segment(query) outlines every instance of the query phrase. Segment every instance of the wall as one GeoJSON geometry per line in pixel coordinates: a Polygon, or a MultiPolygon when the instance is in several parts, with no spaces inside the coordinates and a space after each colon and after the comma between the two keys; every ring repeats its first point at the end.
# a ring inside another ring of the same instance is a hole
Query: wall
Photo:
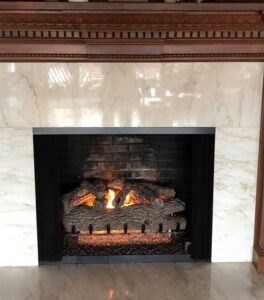
{"type": "Polygon", "coordinates": [[[32,127],[81,126],[205,126],[216,127],[215,171],[212,261],[251,261],[252,253],[257,163],[263,71],[263,63],[136,63],[131,64],[121,63],[94,64],[24,63],[1,63],[0,68],[0,188],[0,233],[1,237],[0,258],[0,265],[34,265],[38,264],[37,249],[32,134],[32,127]]]}

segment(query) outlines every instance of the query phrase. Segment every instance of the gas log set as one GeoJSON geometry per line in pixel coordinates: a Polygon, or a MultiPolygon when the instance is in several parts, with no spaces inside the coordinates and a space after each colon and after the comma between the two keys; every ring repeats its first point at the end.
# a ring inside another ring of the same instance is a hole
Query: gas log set
{"type": "Polygon", "coordinates": [[[122,178],[117,178],[113,180],[84,180],[79,187],[63,196],[62,198],[63,210],[63,223],[65,231],[64,247],[63,251],[65,256],[86,256],[119,255],[170,254],[183,254],[189,251],[185,245],[188,245],[186,237],[186,218],[184,217],[185,205],[181,200],[177,198],[175,189],[151,182],[134,180],[129,181],[122,178]]]}

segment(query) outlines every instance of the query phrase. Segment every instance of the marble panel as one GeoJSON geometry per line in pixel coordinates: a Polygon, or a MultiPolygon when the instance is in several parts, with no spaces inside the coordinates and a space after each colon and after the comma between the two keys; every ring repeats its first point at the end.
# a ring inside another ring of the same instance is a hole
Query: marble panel
{"type": "Polygon", "coordinates": [[[0,266],[6,265],[13,266],[20,266],[35,265],[38,263],[37,252],[36,214],[34,177],[32,131],[31,129],[20,129],[0,128],[0,195],[0,234],[1,238],[0,257],[0,266]]]}

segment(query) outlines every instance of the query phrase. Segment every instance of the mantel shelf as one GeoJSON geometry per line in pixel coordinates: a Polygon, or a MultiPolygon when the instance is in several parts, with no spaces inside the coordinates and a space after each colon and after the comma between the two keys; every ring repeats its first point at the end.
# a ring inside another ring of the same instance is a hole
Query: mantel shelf
{"type": "Polygon", "coordinates": [[[0,12],[5,12],[9,10],[15,13],[15,11],[79,11],[77,10],[86,11],[118,11],[123,12],[130,11],[155,12],[153,11],[164,12],[173,12],[177,11],[192,12],[201,12],[220,11],[239,12],[260,11],[264,10],[264,3],[193,3],[166,3],[158,2],[150,3],[152,2],[144,3],[127,3],[105,2],[87,2],[83,3],[63,2],[15,2],[2,1],[0,4],[0,12]]]}
{"type": "Polygon", "coordinates": [[[264,4],[216,4],[178,3],[174,4],[158,3],[77,3],[59,2],[55,3],[31,2],[0,2],[0,61],[191,61],[264,61],[264,13],[264,4]]]}

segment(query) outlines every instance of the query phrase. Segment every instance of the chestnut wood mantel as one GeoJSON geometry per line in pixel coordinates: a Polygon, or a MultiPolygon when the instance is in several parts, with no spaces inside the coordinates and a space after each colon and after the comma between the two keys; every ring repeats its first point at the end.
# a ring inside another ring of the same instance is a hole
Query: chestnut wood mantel
{"type": "MultiPolygon", "coordinates": [[[[246,4],[238,3],[234,4],[218,3],[213,4],[181,3],[170,4],[162,3],[105,3],[101,2],[81,3],[74,3],[60,2],[55,3],[27,2],[0,2],[0,62],[76,62],[80,61],[85,62],[158,62],[227,61],[264,61],[264,3],[246,4]]],[[[264,127],[264,95],[263,97],[258,174],[256,212],[254,250],[254,262],[258,270],[264,272],[264,127]]]]}
{"type": "Polygon", "coordinates": [[[6,2],[0,2],[0,61],[7,61],[134,61],[243,61],[255,61],[264,60],[264,4],[215,4],[179,3],[170,4],[162,3],[105,3],[101,2],[81,3],[75,3],[59,2],[55,3],[27,2],[14,3],[6,2]]]}

